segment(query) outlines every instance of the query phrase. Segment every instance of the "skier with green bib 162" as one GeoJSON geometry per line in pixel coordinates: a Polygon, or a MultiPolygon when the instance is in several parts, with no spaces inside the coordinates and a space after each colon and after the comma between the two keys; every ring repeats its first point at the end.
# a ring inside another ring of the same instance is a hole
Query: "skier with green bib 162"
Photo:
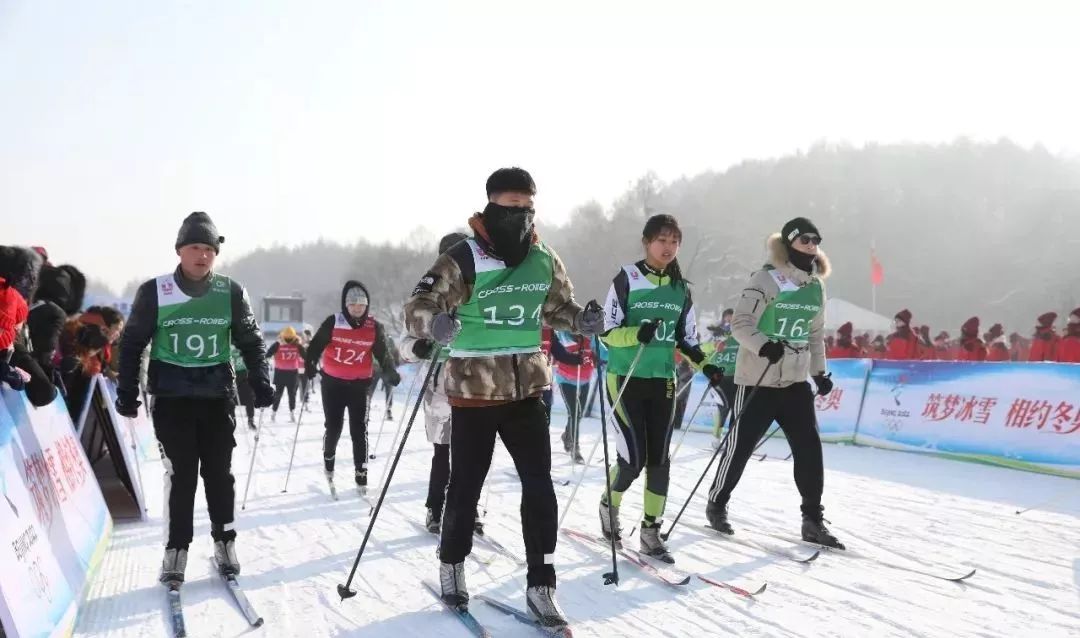
{"type": "Polygon", "coordinates": [[[829,262],[819,246],[823,236],[809,219],[798,217],[786,223],[781,232],[768,238],[769,262],[751,276],[738,301],[732,321],[732,333],[740,344],[736,359],[736,396],[733,408],[738,417],[734,422],[710,492],[706,515],[710,526],[725,534],[735,533],[727,519],[727,504],[756,445],[774,420],[782,429],[791,447],[795,482],[801,496],[802,538],[807,541],[841,549],[845,548],[824,525],[822,500],[824,477],[822,448],[816,422],[815,395],[826,396],[834,386],[827,372],[824,336],[826,295],[823,280],[829,273],[829,262]],[[816,390],[808,382],[812,376],[816,390]]]}

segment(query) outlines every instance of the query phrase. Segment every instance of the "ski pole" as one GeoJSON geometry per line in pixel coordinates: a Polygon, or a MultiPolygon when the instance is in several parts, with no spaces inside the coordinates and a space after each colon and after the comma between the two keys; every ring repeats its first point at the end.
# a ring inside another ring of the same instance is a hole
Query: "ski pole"
{"type": "MultiPolygon", "coordinates": [[[[691,415],[689,420],[683,423],[682,430],[679,440],[674,450],[669,456],[669,460],[673,460],[680,449],[686,435],[689,430],[692,423],[707,396],[712,388],[711,384],[707,384],[702,396],[691,415]]],[[[690,388],[692,384],[687,383],[686,388],[690,388]]],[[[678,400],[678,396],[676,396],[676,401],[678,400]]]]}
{"type": "MultiPolygon", "coordinates": [[[[572,468],[573,468],[576,454],[578,447],[578,441],[580,394],[581,368],[580,360],[576,367],[576,375],[574,395],[573,419],[571,435],[572,447],[570,455],[572,468]]],[[[580,359],[583,348],[579,341],[578,348],[578,354],[580,359]]]]}
{"type": "Polygon", "coordinates": [[[299,417],[297,421],[291,453],[284,486],[281,493],[286,493],[291,471],[294,461],[298,438],[299,431],[307,404],[306,400],[302,402],[299,417]]]}
{"type": "MultiPolygon", "coordinates": [[[[377,436],[375,445],[369,452],[369,459],[374,460],[376,457],[375,451],[379,445],[386,420],[387,410],[384,409],[382,419],[381,417],[379,432],[377,436]]],[[[370,411],[370,405],[371,401],[369,399],[368,406],[368,414],[370,411]]],[[[410,385],[409,392],[411,393],[412,388],[410,385]]],[[[413,384],[415,382],[416,376],[414,376],[413,384]]]]}
{"type": "Polygon", "coordinates": [[[355,596],[357,592],[349,588],[355,575],[388,490],[391,481],[407,441],[408,436],[421,405],[424,395],[424,391],[438,364],[438,357],[434,355],[428,369],[423,384],[419,392],[401,442],[393,459],[386,482],[383,486],[378,500],[374,508],[370,521],[346,582],[337,586],[337,591],[342,600],[355,596]]]}
{"type": "Polygon", "coordinates": [[[1022,515],[1027,512],[1037,509],[1041,509],[1049,505],[1053,505],[1063,500],[1067,497],[1074,494],[1072,491],[1066,490],[1033,506],[1020,510],[1015,511],[1015,515],[1022,515]]]}
{"type": "MultiPolygon", "coordinates": [[[[412,379],[406,393],[406,405],[411,394],[419,377],[419,374],[415,374],[412,379]]],[[[380,426],[380,430],[376,440],[376,444],[373,450],[377,449],[381,440],[383,430],[383,426],[385,422],[385,413],[384,411],[383,421],[380,426]]],[[[404,413],[399,421],[397,432],[400,432],[400,429],[404,421],[404,413]]],[[[375,459],[375,454],[372,453],[368,456],[372,459],[375,459]]],[[[396,435],[395,433],[395,444],[396,442],[396,435]]],[[[394,444],[390,447],[393,448],[394,444]]],[[[385,471],[385,465],[384,467],[384,473],[385,471]]]]}
{"type": "MultiPolygon", "coordinates": [[[[593,457],[602,439],[598,438],[592,449],[580,476],[559,519],[558,526],[560,530],[578,491],[580,487],[593,457]]],[[[640,344],[636,353],[628,369],[622,386],[619,390],[613,403],[614,406],[618,406],[624,392],[627,387],[632,374],[638,362],[644,351],[645,344],[640,344]]],[[[604,378],[602,370],[603,366],[602,364],[597,367],[598,386],[602,383],[604,378]]],[[[600,397],[602,404],[603,409],[604,397],[600,397]]],[[[602,418],[606,412],[602,410],[602,418]]]]}
{"type": "MultiPolygon", "coordinates": [[[[403,411],[390,449],[394,449],[397,445],[398,439],[405,421],[405,412],[403,411]]],[[[391,463],[388,458],[378,485],[382,485],[386,479],[391,463]]],[[[419,378],[419,374],[414,376],[406,395],[406,406],[416,382],[419,378]]],[[[420,390],[419,396],[422,398],[424,393],[424,386],[420,390]]],[[[374,513],[375,508],[371,508],[369,512],[369,516],[374,513]]],[[[427,379],[425,379],[425,388],[427,384],[427,379]]]]}
{"type": "MultiPolygon", "coordinates": [[[[608,504],[608,515],[609,521],[611,558],[613,570],[603,575],[605,585],[614,584],[618,586],[619,580],[618,567],[616,555],[616,537],[617,531],[615,527],[614,512],[611,506],[611,479],[609,453],[607,439],[606,402],[601,401],[601,412],[602,434],[604,457],[604,470],[606,485],[605,499],[608,504]]],[[[644,350],[644,343],[639,348],[638,356],[644,350]]],[[[626,380],[629,381],[633,365],[628,373],[626,380]]],[[[613,405],[613,409],[617,409],[618,404],[618,398],[613,405]]],[[[624,390],[627,383],[624,382],[624,390]]],[[[619,398],[621,400],[621,391],[619,398]]]]}
{"type": "Polygon", "coordinates": [[[251,459],[249,466],[249,471],[242,503],[242,510],[246,510],[246,503],[250,487],[258,444],[265,414],[265,408],[260,411],[259,421],[254,438],[254,443],[252,448],[251,459]]]}
{"type": "Polygon", "coordinates": [[[714,452],[708,463],[688,497],[666,533],[661,533],[661,538],[666,541],[682,516],[705,477],[721,451],[725,450],[733,431],[735,431],[743,415],[760,387],[766,375],[773,365],[770,361],[762,373],[758,381],[751,390],[741,410],[734,420],[723,440],[714,452]]]}
{"type": "MultiPolygon", "coordinates": [[[[769,434],[761,439],[757,444],[753,450],[751,454],[755,452],[759,449],[781,429],[778,424],[769,434]]],[[[763,461],[767,455],[763,454],[759,460],[759,461],[763,461]]]]}

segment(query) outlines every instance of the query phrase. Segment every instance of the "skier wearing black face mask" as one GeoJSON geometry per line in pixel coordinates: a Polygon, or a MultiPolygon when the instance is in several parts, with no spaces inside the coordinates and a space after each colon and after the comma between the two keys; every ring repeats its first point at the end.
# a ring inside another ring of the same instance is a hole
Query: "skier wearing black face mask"
{"type": "Polygon", "coordinates": [[[403,310],[409,336],[450,346],[440,381],[450,406],[450,476],[443,515],[440,548],[440,584],[444,601],[459,608],[468,604],[469,596],[465,582],[465,558],[470,554],[477,505],[498,436],[512,456],[521,481],[521,524],[528,565],[526,603],[543,627],[558,628],[567,624],[555,600],[556,575],[553,563],[557,539],[557,503],[551,480],[551,454],[548,421],[542,396],[551,386],[551,368],[541,346],[543,325],[588,336],[603,330],[603,309],[594,301],[583,308],[574,300],[573,287],[561,260],[534,232],[532,202],[537,189],[529,173],[519,168],[504,168],[490,175],[486,185],[488,205],[468,221],[474,236],[449,247],[423,276],[403,310]]]}
{"type": "Polygon", "coordinates": [[[706,513],[710,526],[726,534],[734,533],[727,519],[727,503],[757,442],[774,420],[784,432],[793,453],[795,481],[802,500],[802,539],[842,549],[843,545],[826,528],[822,517],[823,458],[816,420],[815,393],[807,379],[812,376],[817,395],[828,395],[834,385],[826,373],[824,334],[825,289],[822,281],[829,271],[829,262],[819,247],[822,237],[816,226],[806,218],[794,218],[768,240],[770,259],[763,269],[753,273],[736,306],[732,322],[732,334],[739,343],[735,369],[736,395],[733,408],[737,416],[710,492],[706,513]]]}

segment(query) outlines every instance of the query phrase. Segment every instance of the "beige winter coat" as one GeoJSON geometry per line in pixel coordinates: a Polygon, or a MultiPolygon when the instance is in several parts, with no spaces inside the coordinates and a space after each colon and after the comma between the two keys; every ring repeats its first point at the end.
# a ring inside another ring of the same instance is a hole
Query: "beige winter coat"
{"type": "MultiPolygon", "coordinates": [[[[758,330],[759,321],[766,308],[781,291],[769,270],[761,269],[752,274],[737,303],[731,323],[732,333],[740,345],[736,363],[735,382],[740,385],[754,386],[769,363],[757,353],[769,339],[758,330]]],[[[807,381],[810,376],[825,373],[827,368],[824,339],[825,313],[824,309],[825,295],[824,283],[822,280],[822,307],[810,323],[809,344],[797,352],[787,349],[783,358],[768,371],[761,384],[767,387],[786,387],[795,383],[807,381]]],[[[777,233],[768,237],[769,264],[781,274],[799,286],[805,285],[814,279],[823,280],[830,274],[830,265],[825,253],[819,250],[814,274],[809,274],[793,266],[788,260],[786,248],[777,233]]]]}

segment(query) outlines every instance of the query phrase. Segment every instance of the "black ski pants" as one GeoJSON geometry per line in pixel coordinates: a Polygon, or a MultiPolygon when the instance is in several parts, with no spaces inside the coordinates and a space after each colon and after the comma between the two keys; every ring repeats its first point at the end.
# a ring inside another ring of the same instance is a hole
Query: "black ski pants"
{"type": "Polygon", "coordinates": [[[289,410],[291,411],[295,410],[296,404],[296,397],[299,379],[299,372],[295,370],[275,370],[274,377],[275,393],[272,408],[275,413],[277,412],[284,392],[288,390],[289,410]]]}
{"type": "Polygon", "coordinates": [[[451,471],[444,515],[439,559],[444,563],[461,563],[472,551],[472,537],[478,501],[493,456],[496,434],[500,437],[513,460],[521,482],[522,497],[520,506],[522,531],[528,567],[527,585],[556,585],[556,579],[553,562],[557,538],[557,502],[551,479],[551,453],[545,404],[539,396],[499,405],[484,407],[452,407],[451,456],[451,471]]]}
{"type": "Polygon", "coordinates": [[[248,420],[253,420],[255,411],[254,406],[254,394],[248,382],[248,371],[236,372],[236,381],[238,396],[240,404],[244,406],[248,420]]]}
{"type": "Polygon", "coordinates": [[[817,425],[813,390],[808,382],[799,382],[783,388],[761,387],[751,401],[745,404],[752,390],[752,386],[738,386],[733,407],[735,418],[745,409],[741,418],[733,424],[724,449],[719,455],[720,463],[709,494],[710,502],[726,506],[734,489],[738,483],[755,446],[774,421],[781,427],[789,443],[793,458],[794,480],[802,498],[802,510],[806,513],[819,513],[823,488],[823,456],[817,425]]]}
{"type": "MultiPolygon", "coordinates": [[[[669,445],[672,432],[675,404],[675,385],[673,379],[631,377],[618,406],[612,406],[616,424],[617,465],[612,469],[611,498],[613,506],[620,506],[623,494],[644,469],[646,473],[644,504],[644,520],[650,523],[660,519],[665,509],[670,477],[669,445]]],[[[609,403],[613,402],[626,378],[612,374],[607,374],[606,392],[609,403]]]]}
{"type": "Polygon", "coordinates": [[[214,540],[233,540],[236,535],[234,527],[234,478],[231,472],[231,462],[235,439],[234,405],[227,399],[157,397],[154,402],[153,421],[156,436],[164,454],[167,539],[166,548],[187,549],[193,537],[193,511],[198,478],[201,473],[211,524],[211,533],[214,540]]]}
{"type": "Polygon", "coordinates": [[[580,386],[574,383],[564,383],[560,382],[559,387],[568,413],[566,426],[564,432],[570,432],[569,437],[576,442],[580,442],[579,433],[580,420],[584,415],[585,403],[589,388],[589,383],[584,383],[580,386]]]}
{"type": "Polygon", "coordinates": [[[436,444],[432,445],[434,447],[429,478],[428,494],[425,506],[432,509],[441,515],[445,502],[447,486],[450,478],[450,445],[436,444]]]}
{"type": "Polygon", "coordinates": [[[327,472],[334,472],[337,445],[344,426],[344,416],[347,409],[349,416],[349,426],[356,472],[366,471],[367,457],[367,421],[368,391],[372,382],[370,378],[350,381],[338,379],[324,374],[320,382],[322,401],[325,419],[325,430],[323,442],[324,467],[327,472]]]}

